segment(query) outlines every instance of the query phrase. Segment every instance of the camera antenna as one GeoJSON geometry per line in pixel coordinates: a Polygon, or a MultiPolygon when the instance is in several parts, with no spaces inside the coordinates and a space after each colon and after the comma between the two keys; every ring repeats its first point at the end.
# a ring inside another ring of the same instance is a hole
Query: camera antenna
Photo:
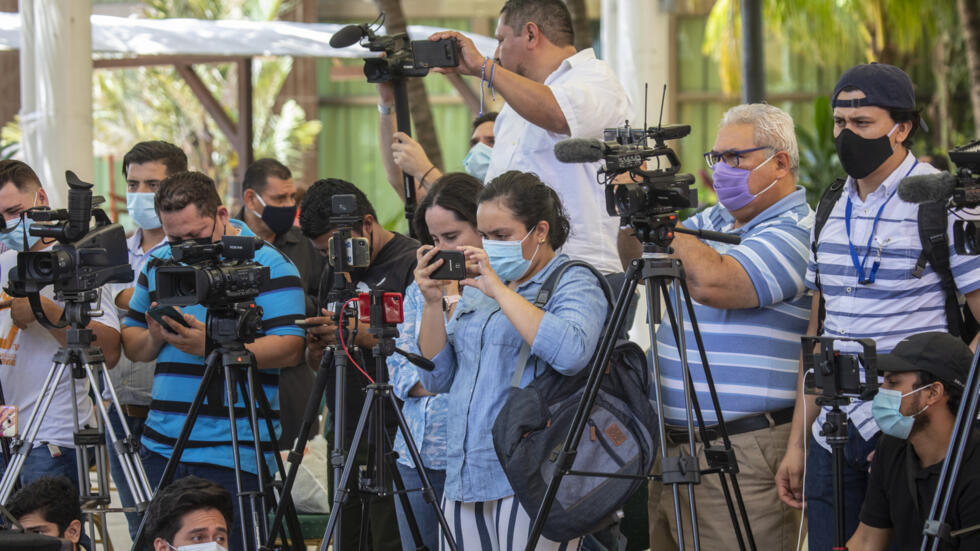
{"type": "Polygon", "coordinates": [[[658,125],[658,130],[662,130],[662,120],[664,108],[666,92],[667,90],[667,86],[665,83],[663,87],[662,95],[658,125]]]}
{"type": "Polygon", "coordinates": [[[644,113],[643,126],[644,134],[643,145],[647,147],[647,138],[646,131],[648,127],[647,125],[648,105],[648,98],[649,84],[647,81],[644,85],[644,113]]]}

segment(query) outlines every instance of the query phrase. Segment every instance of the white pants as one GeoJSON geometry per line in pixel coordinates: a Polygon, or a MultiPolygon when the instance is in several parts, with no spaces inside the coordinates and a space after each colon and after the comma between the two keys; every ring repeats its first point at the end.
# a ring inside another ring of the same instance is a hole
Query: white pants
{"type": "MultiPolygon", "coordinates": [[[[512,496],[498,500],[468,503],[444,499],[442,505],[447,522],[453,534],[459,551],[524,551],[532,525],[531,519],[515,498],[512,496]]],[[[581,538],[562,543],[550,541],[541,536],[535,549],[549,551],[575,551],[580,548],[581,538]]],[[[448,551],[445,539],[441,537],[439,551],[448,551]]]]}

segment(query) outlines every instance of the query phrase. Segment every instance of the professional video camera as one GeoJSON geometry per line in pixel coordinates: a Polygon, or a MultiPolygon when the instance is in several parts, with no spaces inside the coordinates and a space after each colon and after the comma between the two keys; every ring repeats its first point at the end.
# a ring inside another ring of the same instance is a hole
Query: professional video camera
{"type": "Polygon", "coordinates": [[[422,40],[410,41],[406,32],[387,36],[377,36],[374,31],[380,29],[384,21],[383,12],[375,22],[368,24],[346,26],[333,35],[330,40],[330,47],[343,48],[357,43],[373,52],[383,52],[384,56],[365,59],[364,72],[369,83],[379,83],[407,77],[424,77],[432,67],[453,67],[458,65],[458,46],[453,38],[436,41],[422,40]]]}
{"type": "Polygon", "coordinates": [[[172,246],[172,262],[165,262],[156,272],[157,300],[161,305],[182,306],[200,304],[208,308],[252,300],[259,294],[261,285],[269,280],[269,268],[252,261],[255,250],[263,246],[264,242],[260,238],[243,236],[224,236],[219,243],[200,244],[193,242],[187,242],[172,246]]]}
{"type": "MultiPolygon", "coordinates": [[[[69,187],[68,198],[68,209],[52,209],[46,206],[30,208],[22,214],[21,224],[26,223],[25,216],[35,221],[27,230],[30,235],[56,239],[59,244],[49,251],[25,251],[17,253],[17,265],[9,271],[7,293],[15,297],[27,297],[37,320],[46,327],[63,327],[71,321],[64,318],[56,324],[47,319],[41,307],[39,292],[44,286],[53,285],[57,300],[94,302],[96,290],[107,283],[124,283],[133,281],[133,271],[129,263],[125,232],[121,225],[113,224],[102,208],[92,208],[103,200],[93,201],[92,184],[81,181],[72,171],[66,171],[66,179],[69,187]],[[93,215],[95,219],[95,229],[90,226],[93,215]]],[[[4,231],[18,231],[19,226],[4,231]]]]}
{"type": "Polygon", "coordinates": [[[695,180],[692,175],[680,173],[681,164],[675,151],[666,145],[664,141],[682,138],[690,133],[690,125],[677,125],[650,127],[645,130],[631,128],[627,123],[624,127],[605,129],[604,140],[573,138],[556,143],[554,150],[557,160],[568,163],[575,163],[604,161],[604,168],[598,172],[599,183],[605,185],[607,212],[613,216],[620,216],[623,222],[632,226],[641,241],[669,241],[677,220],[676,211],[697,205],[697,192],[692,186],[695,180]],[[626,172],[631,176],[628,183],[614,183],[614,178],[626,172]],[[656,161],[656,168],[647,171],[641,168],[644,162],[650,164],[652,159],[656,161]],[[655,141],[654,147],[647,146],[649,137],[655,141]],[[666,166],[662,166],[661,160],[666,160],[666,166]]]}

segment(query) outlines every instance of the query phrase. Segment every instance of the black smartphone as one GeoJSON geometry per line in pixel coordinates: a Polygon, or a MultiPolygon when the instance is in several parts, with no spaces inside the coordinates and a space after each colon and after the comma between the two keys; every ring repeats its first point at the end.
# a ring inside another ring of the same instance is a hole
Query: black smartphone
{"type": "Polygon", "coordinates": [[[437,41],[425,40],[412,41],[411,46],[414,56],[415,66],[420,68],[441,67],[454,67],[459,65],[457,41],[453,38],[448,38],[437,41]]]}
{"type": "Polygon", "coordinates": [[[147,311],[147,315],[154,319],[156,321],[167,331],[173,334],[178,333],[170,327],[164,320],[164,318],[169,318],[186,327],[190,327],[190,326],[183,317],[181,313],[176,310],[173,306],[161,306],[159,305],[147,311]]]}
{"type": "Polygon", "coordinates": [[[463,253],[459,251],[439,251],[432,260],[432,264],[441,258],[445,261],[438,268],[429,276],[433,279],[442,280],[461,280],[466,278],[465,262],[465,258],[463,253]]]}

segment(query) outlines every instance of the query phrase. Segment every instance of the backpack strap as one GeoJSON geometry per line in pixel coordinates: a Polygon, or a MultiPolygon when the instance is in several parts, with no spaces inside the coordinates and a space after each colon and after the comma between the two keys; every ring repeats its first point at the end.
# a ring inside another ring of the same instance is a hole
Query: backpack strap
{"type": "MultiPolygon", "coordinates": [[[[555,268],[542,285],[537,294],[533,304],[536,308],[543,309],[551,297],[562,275],[570,268],[578,266],[588,269],[598,279],[604,295],[610,305],[614,304],[611,289],[606,279],[597,269],[587,262],[576,260],[571,260],[555,268]]],[[[511,387],[519,387],[530,353],[530,344],[523,342],[518,355],[517,363],[511,383],[511,387]]]]}
{"type": "MultiPolygon", "coordinates": [[[[817,289],[821,290],[819,271],[819,263],[817,259],[817,252],[820,234],[842,193],[846,179],[838,178],[824,190],[816,209],[813,230],[813,238],[811,242],[811,249],[814,260],[815,282],[817,289]]],[[[825,301],[821,292],[818,316],[818,334],[822,334],[823,321],[825,317],[825,301]]]]}
{"type": "Polygon", "coordinates": [[[945,300],[945,309],[948,333],[959,337],[962,332],[963,319],[961,315],[956,285],[952,274],[949,253],[949,244],[947,232],[948,224],[948,217],[945,202],[929,202],[918,205],[918,229],[922,249],[912,275],[917,278],[921,278],[928,263],[939,277],[945,300]]]}

